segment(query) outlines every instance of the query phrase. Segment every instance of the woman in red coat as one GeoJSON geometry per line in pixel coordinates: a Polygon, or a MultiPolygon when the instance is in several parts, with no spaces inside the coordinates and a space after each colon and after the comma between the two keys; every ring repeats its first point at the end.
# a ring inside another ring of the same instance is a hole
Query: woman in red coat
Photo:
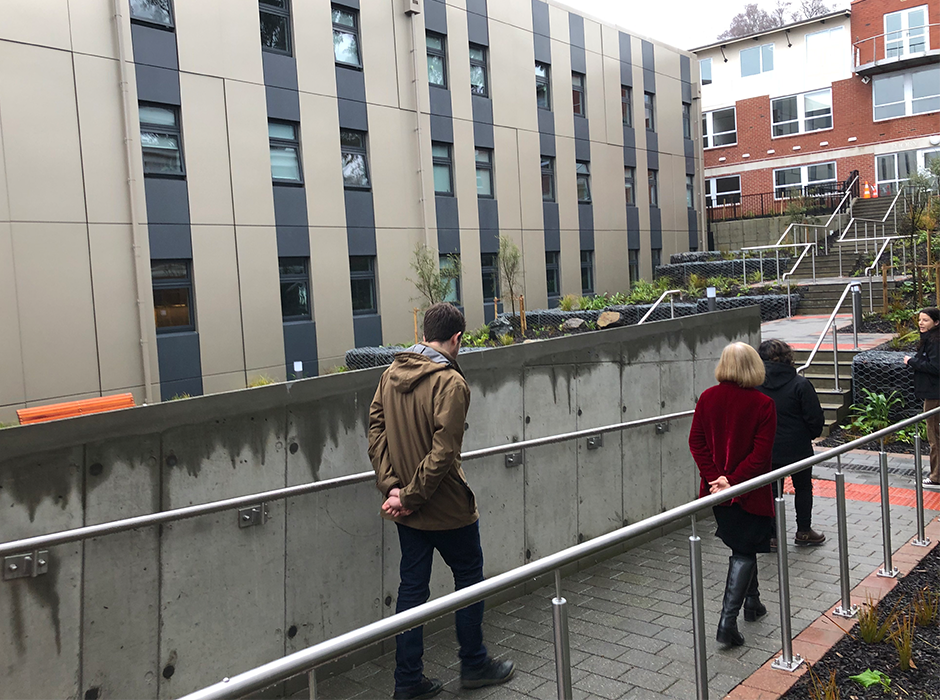
{"type": "MultiPolygon", "coordinates": [[[[714,374],[719,384],[704,391],[697,403],[689,437],[690,450],[701,474],[700,497],[716,493],[770,471],[776,424],[775,402],[755,388],[763,383],[765,375],[764,366],[757,352],[747,344],[738,342],[725,347],[714,374]]],[[[732,550],[717,635],[718,642],[730,646],[742,646],[745,640],[737,627],[737,617],[743,603],[745,620],[752,621],[767,613],[759,598],[756,553],[770,551],[770,540],[774,535],[774,508],[771,487],[767,485],[714,507],[718,537],[732,550]]]]}

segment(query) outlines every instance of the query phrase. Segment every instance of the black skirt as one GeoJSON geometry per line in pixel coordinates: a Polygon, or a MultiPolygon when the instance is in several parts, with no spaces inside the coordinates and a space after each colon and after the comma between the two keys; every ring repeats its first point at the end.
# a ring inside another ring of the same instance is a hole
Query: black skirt
{"type": "Polygon", "coordinates": [[[774,517],[768,516],[756,515],[743,510],[737,503],[726,506],[715,506],[713,510],[718,527],[716,535],[733,551],[744,554],[770,553],[770,539],[775,537],[774,517]]]}

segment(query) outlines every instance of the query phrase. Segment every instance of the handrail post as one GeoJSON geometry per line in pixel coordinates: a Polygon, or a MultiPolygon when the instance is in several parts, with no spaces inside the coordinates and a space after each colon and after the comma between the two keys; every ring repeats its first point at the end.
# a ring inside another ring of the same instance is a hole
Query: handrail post
{"type": "Polygon", "coordinates": [[[309,700],[317,700],[318,696],[316,677],[316,672],[315,668],[309,670],[307,674],[308,680],[308,696],[309,700]]]}
{"type": "Polygon", "coordinates": [[[914,438],[915,467],[914,471],[915,483],[917,534],[911,545],[923,547],[929,546],[930,541],[925,535],[925,524],[923,490],[922,458],[921,449],[920,427],[918,423],[914,438]]]}
{"type": "Polygon", "coordinates": [[[778,495],[775,501],[778,569],[782,655],[771,663],[772,668],[794,672],[804,661],[799,654],[794,655],[792,649],[789,581],[787,547],[786,514],[783,493],[784,480],[779,480],[778,485],[778,495]]]}
{"type": "Polygon", "coordinates": [[[889,488],[887,454],[884,445],[885,445],[883,437],[880,442],[881,448],[880,455],[880,481],[884,560],[884,567],[877,572],[877,576],[888,578],[898,578],[899,570],[892,565],[892,553],[890,523],[890,509],[889,488]]]}
{"type": "Polygon", "coordinates": [[[788,277],[787,282],[787,296],[788,318],[792,316],[791,290],[790,281],[788,277]]]}
{"type": "Polygon", "coordinates": [[[708,681],[706,651],[706,638],[704,612],[703,575],[701,540],[697,532],[697,516],[691,515],[691,522],[692,531],[689,539],[690,557],[691,593],[695,672],[696,694],[697,700],[708,700],[708,681]]]}
{"type": "Polygon", "coordinates": [[[833,352],[834,374],[834,383],[836,392],[841,391],[840,383],[838,349],[838,344],[837,323],[836,318],[833,318],[832,328],[833,342],[833,352]]]}
{"type": "Polygon", "coordinates": [[[854,349],[859,351],[859,340],[858,342],[859,327],[862,323],[862,309],[861,288],[859,284],[853,284],[852,289],[852,308],[854,349]]]}
{"type": "Polygon", "coordinates": [[[845,476],[842,470],[841,455],[837,455],[836,490],[837,520],[838,532],[839,561],[841,594],[841,603],[833,610],[833,614],[845,618],[853,618],[857,613],[859,608],[851,603],[851,584],[849,570],[847,522],[846,517],[845,484],[845,476]]]}
{"type": "Polygon", "coordinates": [[[572,700],[573,695],[572,691],[571,676],[568,620],[567,611],[567,602],[562,595],[561,576],[561,569],[556,569],[554,573],[555,581],[555,596],[552,601],[553,621],[553,634],[556,668],[557,696],[559,700],[572,700]]]}
{"type": "Polygon", "coordinates": [[[670,295],[670,318],[673,319],[675,318],[675,310],[674,306],[675,302],[675,297],[672,295],[670,295]]]}

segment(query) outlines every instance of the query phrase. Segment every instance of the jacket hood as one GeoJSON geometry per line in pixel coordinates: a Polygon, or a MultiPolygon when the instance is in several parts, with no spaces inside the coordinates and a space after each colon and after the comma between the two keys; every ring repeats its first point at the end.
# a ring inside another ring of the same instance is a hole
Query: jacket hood
{"type": "Polygon", "coordinates": [[[791,381],[796,375],[796,369],[794,366],[785,364],[778,362],[764,361],[765,373],[765,380],[762,386],[770,390],[779,389],[791,381]]]}
{"type": "Polygon", "coordinates": [[[392,388],[400,393],[410,393],[426,377],[434,373],[450,367],[458,369],[455,363],[432,347],[418,343],[397,354],[388,372],[388,378],[392,388]]]}

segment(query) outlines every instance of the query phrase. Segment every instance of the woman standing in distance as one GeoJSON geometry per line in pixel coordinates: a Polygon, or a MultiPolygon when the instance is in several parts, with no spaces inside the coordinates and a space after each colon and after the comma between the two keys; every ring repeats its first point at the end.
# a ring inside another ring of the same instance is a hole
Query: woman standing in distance
{"type": "MultiPolygon", "coordinates": [[[[904,362],[914,371],[914,389],[915,397],[924,401],[924,412],[940,406],[940,310],[934,307],[923,308],[918,315],[918,325],[920,332],[920,342],[915,356],[904,356],[904,362]]],[[[940,417],[933,415],[926,420],[927,436],[930,447],[929,461],[930,465],[930,475],[923,481],[925,488],[940,489],[940,428],[940,417]]]]}
{"type": "MultiPolygon", "coordinates": [[[[738,341],[725,347],[715,371],[715,377],[719,384],[704,391],[697,402],[689,438],[690,451],[701,473],[700,497],[719,492],[770,471],[776,424],[775,402],[755,388],[763,383],[765,376],[764,366],[757,352],[747,344],[738,341]]],[[[774,535],[772,487],[767,485],[714,507],[718,537],[732,550],[716,639],[725,646],[741,646],[746,641],[737,628],[737,617],[743,603],[746,621],[752,621],[767,613],[759,597],[756,554],[770,552],[770,540],[774,535]]]]}

